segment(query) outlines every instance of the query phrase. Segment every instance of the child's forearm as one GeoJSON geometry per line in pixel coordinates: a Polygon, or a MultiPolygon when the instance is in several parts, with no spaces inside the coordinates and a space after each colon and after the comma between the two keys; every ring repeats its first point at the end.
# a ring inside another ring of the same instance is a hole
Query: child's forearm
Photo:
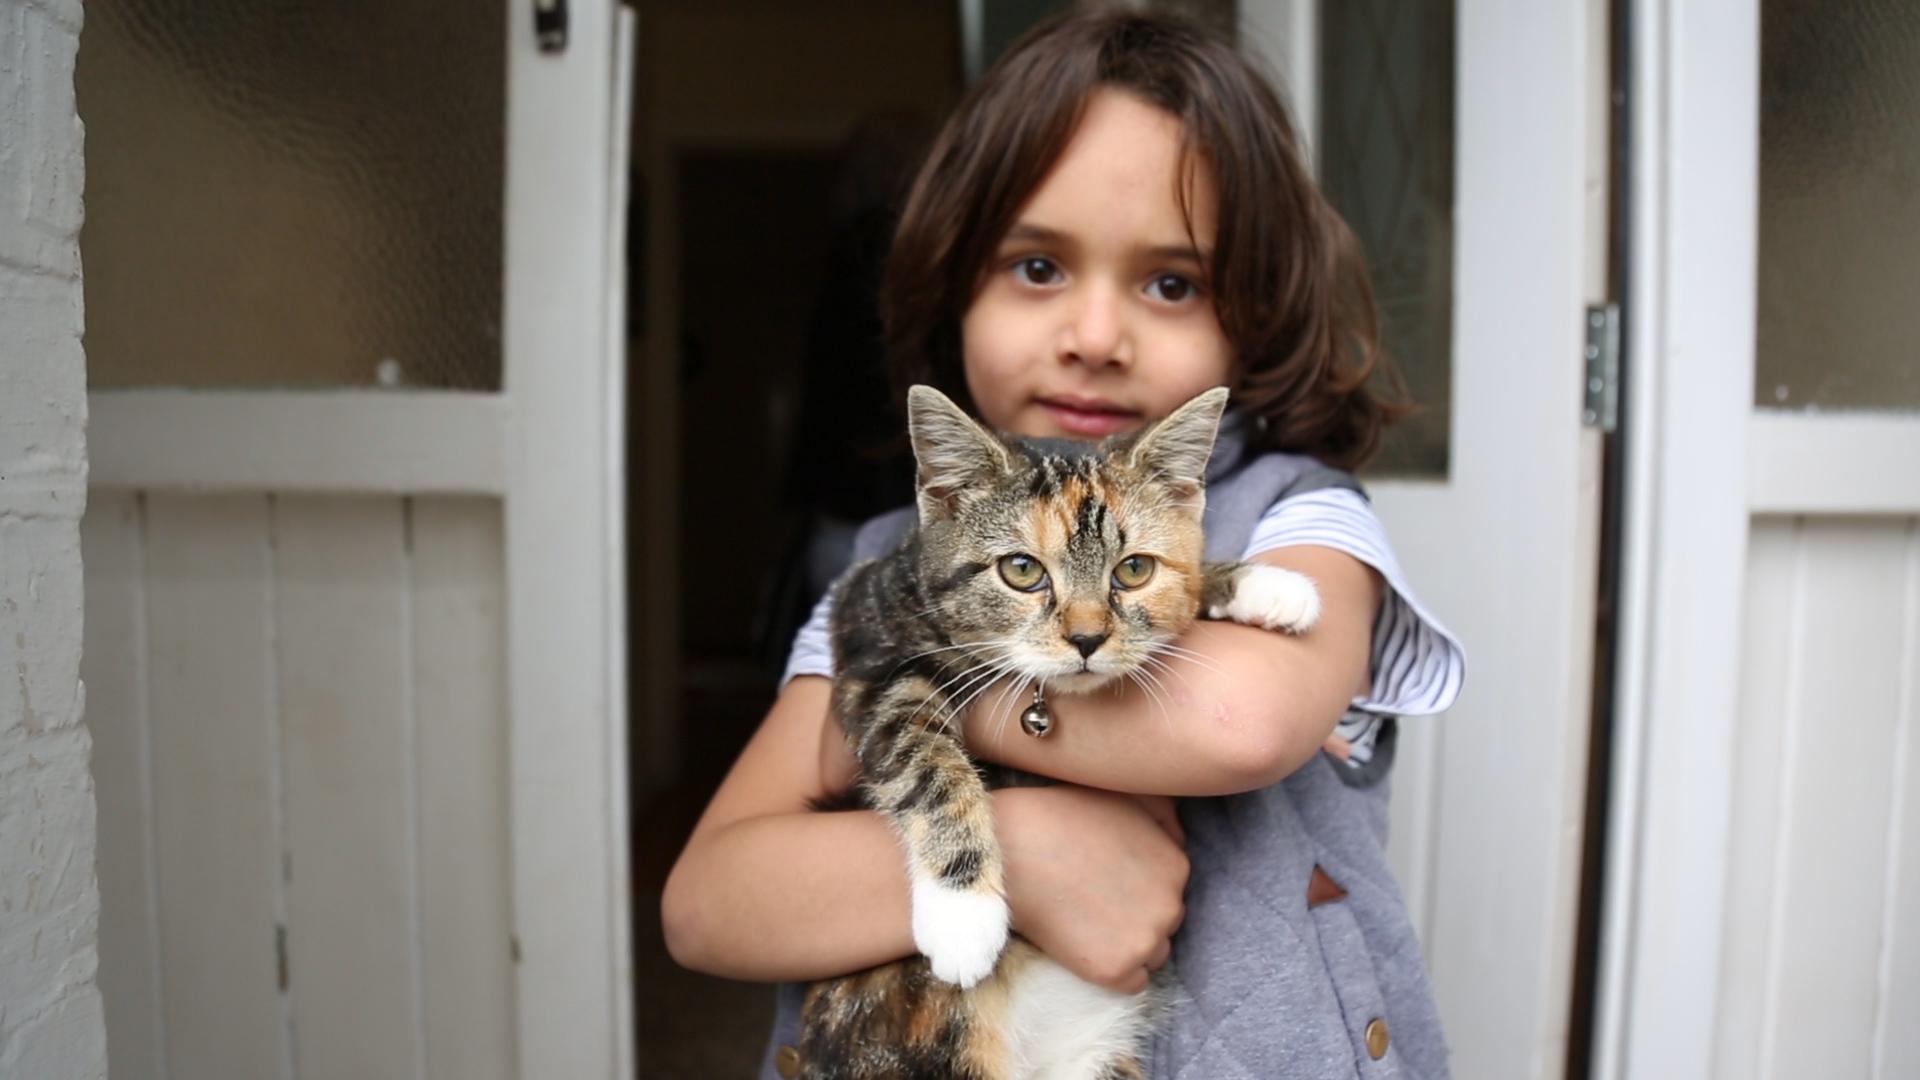
{"type": "MultiPolygon", "coordinates": [[[[698,836],[677,864],[663,898],[663,922],[670,952],[684,966],[736,979],[806,981],[844,974],[913,954],[905,860],[890,828],[873,812],[775,814],[736,821],[698,836]]],[[[1126,993],[1143,987],[1147,971],[1166,960],[1166,942],[1179,922],[1187,869],[1172,804],[1064,785],[991,792],[1014,929],[1081,977],[1126,993]]]]}
{"type": "Polygon", "coordinates": [[[804,812],[741,819],[694,839],[674,869],[662,899],[662,922],[669,951],[681,965],[724,977],[755,981],[803,981],[839,975],[913,954],[907,880],[899,844],[889,827],[872,812],[820,813],[804,812]]]}
{"type": "Polygon", "coordinates": [[[1353,697],[1365,689],[1372,619],[1381,590],[1374,572],[1347,555],[1325,549],[1292,549],[1273,562],[1306,572],[1320,584],[1324,607],[1320,623],[1300,638],[1229,624],[1203,621],[1178,642],[1184,655],[1168,655],[1152,670],[1152,691],[1132,682],[1083,696],[1049,694],[1048,705],[1055,718],[1053,733],[1043,740],[1021,733],[1017,716],[1030,700],[1003,699],[998,689],[988,691],[972,706],[965,721],[968,744],[977,755],[1041,775],[1108,790],[1171,795],[1219,795],[1255,789],[1282,780],[1320,751],[1353,697]]]}
{"type": "Polygon", "coordinates": [[[1173,670],[1155,670],[1158,683],[1150,692],[1137,685],[1085,695],[1048,694],[1047,703],[1054,719],[1053,733],[1042,741],[1020,731],[1018,715],[1031,698],[1001,700],[998,690],[988,692],[970,711],[966,721],[967,741],[976,754],[1027,771],[1088,786],[1139,793],[1196,796],[1228,794],[1266,786],[1290,774],[1321,748],[1353,692],[1337,693],[1299,684],[1313,681],[1313,674],[1261,656],[1261,647],[1284,643],[1234,641],[1238,636],[1265,633],[1238,627],[1202,626],[1182,642],[1204,651],[1215,671],[1195,661],[1169,660],[1173,670]]]}

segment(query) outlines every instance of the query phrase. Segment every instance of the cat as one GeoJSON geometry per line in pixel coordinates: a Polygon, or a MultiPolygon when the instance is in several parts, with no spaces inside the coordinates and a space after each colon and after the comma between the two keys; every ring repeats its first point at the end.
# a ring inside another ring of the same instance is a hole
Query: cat
{"type": "Polygon", "coordinates": [[[993,685],[1017,702],[1036,681],[1046,692],[1085,693],[1123,677],[1150,683],[1157,655],[1202,615],[1299,633],[1319,617],[1319,595],[1310,578],[1275,566],[1202,562],[1205,472],[1228,396],[1224,387],[1206,391],[1140,432],[1093,443],[993,435],[937,390],[918,385],[908,392],[909,433],[917,464],[917,525],[895,551],[852,568],[835,593],[831,627],[835,678],[831,699],[861,768],[855,803],[878,810],[895,827],[905,849],[911,882],[913,938],[922,955],[810,986],[803,1011],[800,1076],[824,1080],[1122,1080],[1146,1075],[1135,1055],[1165,1009],[1164,979],[1142,994],[1124,994],[1083,982],[1010,932],[1000,849],[994,835],[989,788],[1038,780],[972,761],[959,736],[958,715],[993,685]]]}

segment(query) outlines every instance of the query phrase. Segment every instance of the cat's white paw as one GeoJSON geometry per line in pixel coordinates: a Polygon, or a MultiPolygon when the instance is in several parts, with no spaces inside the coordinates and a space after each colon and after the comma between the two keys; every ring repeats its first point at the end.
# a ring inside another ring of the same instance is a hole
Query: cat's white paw
{"type": "Polygon", "coordinates": [[[992,972],[1008,938],[1010,915],[1005,899],[991,892],[952,889],[930,879],[915,878],[911,887],[912,930],[916,946],[928,959],[935,977],[968,989],[992,972]]]}
{"type": "Polygon", "coordinates": [[[1248,625],[1299,633],[1313,626],[1320,614],[1321,603],[1317,587],[1311,579],[1297,572],[1270,565],[1256,564],[1246,568],[1230,601],[1224,605],[1216,605],[1209,613],[1212,618],[1223,618],[1248,625]]]}

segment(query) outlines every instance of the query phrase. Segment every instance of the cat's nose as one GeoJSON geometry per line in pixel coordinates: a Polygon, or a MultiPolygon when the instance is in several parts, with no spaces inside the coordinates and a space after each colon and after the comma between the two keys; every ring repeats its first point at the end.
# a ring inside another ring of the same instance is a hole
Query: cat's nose
{"type": "Polygon", "coordinates": [[[1109,635],[1105,633],[1091,634],[1070,634],[1067,639],[1074,644],[1084,659],[1089,657],[1107,640],[1109,635]]]}

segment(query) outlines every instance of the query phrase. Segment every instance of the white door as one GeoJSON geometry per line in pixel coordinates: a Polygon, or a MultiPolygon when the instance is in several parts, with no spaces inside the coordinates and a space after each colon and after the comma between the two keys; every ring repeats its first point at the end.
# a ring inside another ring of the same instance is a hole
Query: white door
{"type": "MultiPolygon", "coordinates": [[[[1562,1074],[1571,1017],[1576,906],[1580,884],[1595,613],[1601,434],[1582,425],[1586,306],[1605,299],[1607,8],[1600,0],[1545,4],[1520,0],[1457,0],[1451,42],[1427,25],[1427,47],[1453,50],[1450,356],[1444,472],[1423,477],[1370,479],[1368,486],[1413,584],[1466,646],[1470,673],[1458,705],[1444,718],[1404,720],[1393,800],[1392,855],[1427,954],[1457,1076],[1542,1077],[1562,1074]]],[[[1379,87],[1386,137],[1404,139],[1428,85],[1406,84],[1408,51],[1418,48],[1423,5],[1372,2],[1331,8],[1309,0],[1242,5],[1242,38],[1264,49],[1288,85],[1318,154],[1341,141],[1325,99],[1338,73],[1324,70],[1322,57],[1366,56],[1404,82],[1379,87]],[[1321,45],[1331,17],[1362,40],[1359,48],[1321,45]]]]}
{"type": "MultiPolygon", "coordinates": [[[[489,76],[469,92],[494,128],[484,170],[427,177],[417,232],[381,179],[435,125],[474,103],[423,84],[392,55],[477,32],[444,24],[456,11],[401,4],[396,27],[359,34],[351,18],[289,22],[240,4],[207,24],[171,28],[108,6],[88,12],[94,66],[82,62],[81,108],[92,132],[125,134],[90,146],[88,204],[101,231],[132,221],[126,259],[89,259],[91,507],[85,530],[88,583],[87,669],[99,799],[102,983],[115,1076],[253,1080],[270,1077],[631,1077],[633,1063],[627,816],[623,464],[626,148],[633,15],[613,0],[510,1],[484,33],[489,76]],[[410,251],[452,243],[438,209],[468,203],[467,183],[505,187],[475,259],[501,270],[495,307],[465,324],[497,358],[497,377],[478,390],[375,387],[409,380],[408,355],[324,356],[325,322],[299,341],[252,314],[295,292],[341,320],[423,305],[431,331],[440,283],[404,273],[410,251]],[[222,373],[190,389],[145,388],[161,362],[234,364],[232,342],[254,341],[358,374],[336,389],[234,388],[222,373]],[[204,211],[234,239],[204,254],[186,291],[221,295],[187,334],[140,298],[176,286],[164,273],[129,282],[130,267],[175,266],[204,211]],[[270,36],[274,63],[194,55],[197,39],[251,41],[270,36]],[[159,173],[127,148],[146,133],[188,147],[159,173]],[[400,79],[370,105],[353,99],[356,79],[400,79]],[[559,11],[565,34],[536,40],[536,7],[559,11]],[[181,200],[145,219],[119,217],[163,196],[181,200]],[[138,352],[149,339],[188,342],[167,357],[138,352]],[[138,244],[185,219],[181,235],[151,249],[138,244]],[[281,247],[323,254],[283,267],[281,247]]],[[[433,62],[463,64],[474,54],[443,50],[433,62]]]]}
{"type": "Polygon", "coordinates": [[[1628,308],[1627,497],[1620,699],[1595,1077],[1907,1077],[1920,1071],[1920,935],[1912,926],[1920,877],[1920,407],[1920,369],[1913,360],[1920,204],[1910,180],[1920,149],[1913,82],[1920,16],[1911,5],[1812,7],[1768,0],[1634,0],[1631,291],[1628,308]]]}

